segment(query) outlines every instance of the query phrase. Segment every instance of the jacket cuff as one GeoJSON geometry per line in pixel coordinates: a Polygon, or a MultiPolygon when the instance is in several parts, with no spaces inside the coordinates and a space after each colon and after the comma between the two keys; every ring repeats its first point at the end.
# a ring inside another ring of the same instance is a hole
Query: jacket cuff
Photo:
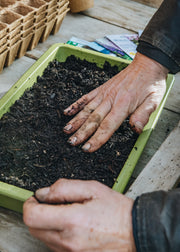
{"type": "Polygon", "coordinates": [[[139,197],[138,196],[134,202],[133,208],[132,211],[132,218],[133,224],[132,222],[133,226],[133,234],[136,247],[136,251],[139,252],[140,250],[138,236],[137,220],[137,212],[136,208],[137,209],[139,197]]]}
{"type": "Polygon", "coordinates": [[[136,246],[137,252],[151,252],[149,251],[158,252],[165,252],[169,251],[165,249],[166,245],[166,235],[164,234],[164,230],[161,224],[161,209],[162,211],[161,199],[163,192],[159,193],[145,194],[141,195],[135,202],[133,206],[133,232],[136,246]]]}
{"type": "Polygon", "coordinates": [[[139,43],[138,48],[137,46],[137,51],[146,56],[156,61],[168,69],[170,73],[175,74],[180,71],[180,66],[175,62],[167,55],[159,49],[148,43],[140,40],[139,43]]]}
{"type": "Polygon", "coordinates": [[[133,221],[133,230],[134,238],[136,246],[138,252],[151,252],[149,251],[158,252],[180,252],[180,243],[179,239],[180,227],[180,189],[176,189],[169,192],[161,191],[143,194],[135,200],[133,207],[132,213],[133,221]]]}

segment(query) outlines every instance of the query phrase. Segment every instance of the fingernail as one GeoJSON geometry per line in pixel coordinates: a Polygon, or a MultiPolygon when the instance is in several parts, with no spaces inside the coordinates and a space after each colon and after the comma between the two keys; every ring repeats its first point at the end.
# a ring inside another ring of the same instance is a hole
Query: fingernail
{"type": "Polygon", "coordinates": [[[86,143],[82,148],[84,151],[88,151],[90,149],[91,145],[90,143],[86,143]]]}
{"type": "Polygon", "coordinates": [[[71,110],[69,107],[63,111],[65,112],[63,113],[69,113],[71,110]]]}
{"type": "Polygon", "coordinates": [[[68,131],[73,128],[72,127],[72,126],[73,125],[69,124],[65,126],[64,129],[64,130],[68,131]]]}
{"type": "Polygon", "coordinates": [[[50,187],[44,187],[46,188],[38,189],[35,193],[36,198],[42,202],[44,201],[46,197],[50,190],[50,187]]]}
{"type": "Polygon", "coordinates": [[[76,143],[77,139],[77,137],[73,137],[69,139],[68,142],[68,143],[72,144],[72,145],[76,143]]]}
{"type": "Polygon", "coordinates": [[[135,127],[140,128],[138,129],[143,130],[144,126],[143,125],[140,121],[137,121],[134,123],[135,127]]]}

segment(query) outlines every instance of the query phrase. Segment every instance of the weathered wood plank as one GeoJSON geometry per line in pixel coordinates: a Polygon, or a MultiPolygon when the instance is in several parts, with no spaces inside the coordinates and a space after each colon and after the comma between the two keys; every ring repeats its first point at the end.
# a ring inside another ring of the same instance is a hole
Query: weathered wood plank
{"type": "Polygon", "coordinates": [[[158,8],[163,1],[164,0],[132,0],[146,5],[153,7],[158,8]]]}
{"type": "Polygon", "coordinates": [[[157,190],[168,190],[172,189],[180,177],[180,153],[179,149],[180,137],[180,120],[178,126],[175,128],[164,142],[156,153],[140,174],[138,177],[129,189],[126,195],[131,198],[135,198],[143,193],[150,192],[157,190]]]}
{"type": "Polygon", "coordinates": [[[175,82],[173,87],[170,93],[166,103],[165,106],[165,108],[169,109],[178,113],[180,113],[180,87],[179,89],[180,85],[180,72],[175,75],[175,82]]]}
{"type": "Polygon", "coordinates": [[[3,252],[50,252],[50,250],[42,243],[31,236],[27,228],[24,224],[22,219],[22,215],[6,209],[0,208],[0,251],[3,252]]]}
{"type": "Polygon", "coordinates": [[[94,8],[92,8],[84,12],[84,14],[103,21],[125,28],[132,31],[138,32],[139,30],[143,30],[157,9],[146,5],[129,0],[116,0],[108,1],[104,0],[98,1],[100,0],[95,0],[94,8]]]}
{"type": "Polygon", "coordinates": [[[135,180],[138,176],[140,173],[151,159],[156,152],[160,147],[161,145],[165,140],[168,136],[171,131],[172,131],[179,121],[180,119],[180,114],[175,113],[171,111],[164,109],[163,109],[162,113],[153,132],[152,133],[146,145],[139,161],[136,166],[136,167],[132,176],[132,180],[135,180]]]}

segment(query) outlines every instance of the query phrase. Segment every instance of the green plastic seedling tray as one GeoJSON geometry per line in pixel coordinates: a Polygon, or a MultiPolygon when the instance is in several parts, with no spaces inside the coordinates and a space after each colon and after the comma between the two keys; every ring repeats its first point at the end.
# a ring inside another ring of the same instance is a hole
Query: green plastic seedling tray
{"type": "MultiPolygon", "coordinates": [[[[55,44],[49,48],[24,75],[20,78],[18,82],[14,84],[12,88],[1,98],[0,103],[0,119],[3,114],[9,111],[9,109],[15,101],[21,97],[25,90],[30,88],[36,81],[37,77],[42,75],[45,68],[46,68],[50,61],[56,59],[61,62],[64,62],[68,56],[73,55],[81,59],[85,59],[91,62],[95,62],[99,67],[103,67],[105,61],[108,61],[112,66],[116,65],[120,70],[128,65],[131,61],[124,60],[92,51],[90,50],[79,48],[65,44],[55,44]]],[[[152,114],[148,123],[145,127],[143,131],[138,138],[131,152],[114,185],[113,188],[115,190],[122,193],[127,185],[138,160],[147,142],[149,137],[157,122],[165,103],[174,81],[174,77],[170,74],[167,79],[167,89],[163,99],[160,105],[156,111],[152,114]]],[[[29,197],[33,195],[33,192],[11,185],[6,183],[0,182],[0,206],[19,212],[22,212],[22,208],[23,204],[29,197]]]]}

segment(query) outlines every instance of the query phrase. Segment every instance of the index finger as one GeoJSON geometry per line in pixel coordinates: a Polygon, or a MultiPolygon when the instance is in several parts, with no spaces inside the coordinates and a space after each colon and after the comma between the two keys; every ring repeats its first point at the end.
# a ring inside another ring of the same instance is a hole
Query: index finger
{"type": "Polygon", "coordinates": [[[85,95],[82,96],[82,97],[72,104],[67,108],[64,110],[64,114],[70,116],[75,114],[84,108],[85,106],[86,105],[96,96],[98,91],[96,90],[98,89],[95,89],[93,90],[89,93],[85,95]]]}
{"type": "Polygon", "coordinates": [[[76,209],[77,209],[78,204],[68,205],[57,205],[39,204],[35,198],[31,197],[24,203],[23,210],[23,218],[24,222],[27,226],[31,228],[59,230],[60,231],[64,229],[65,225],[67,225],[73,217],[75,212],[76,213],[77,213],[76,209]]]}

